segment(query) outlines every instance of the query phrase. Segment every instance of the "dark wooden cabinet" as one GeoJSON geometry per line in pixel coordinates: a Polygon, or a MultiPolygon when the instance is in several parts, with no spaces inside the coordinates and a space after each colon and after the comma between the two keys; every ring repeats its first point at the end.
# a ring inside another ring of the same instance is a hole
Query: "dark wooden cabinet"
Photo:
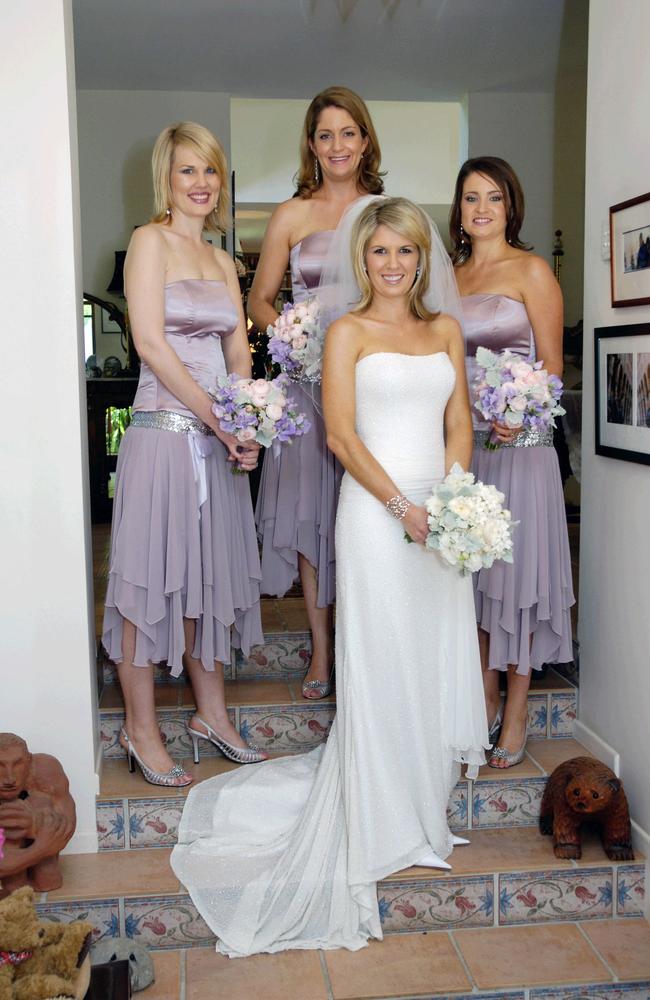
{"type": "Polygon", "coordinates": [[[112,516],[112,500],[109,496],[109,482],[111,473],[115,471],[117,456],[108,453],[107,444],[107,425],[106,418],[107,410],[112,407],[125,408],[132,405],[139,379],[132,377],[103,377],[86,380],[88,428],[91,517],[92,523],[104,523],[110,521],[112,516]]]}

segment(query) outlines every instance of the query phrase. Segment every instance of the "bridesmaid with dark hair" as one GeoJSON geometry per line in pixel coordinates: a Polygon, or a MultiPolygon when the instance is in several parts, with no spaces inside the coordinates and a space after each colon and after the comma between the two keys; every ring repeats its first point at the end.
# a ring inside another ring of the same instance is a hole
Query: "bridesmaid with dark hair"
{"type": "MultiPolygon", "coordinates": [[[[561,479],[551,431],[516,431],[501,423],[487,424],[474,408],[474,445],[472,469],[477,478],[500,489],[515,521],[513,565],[499,562],[475,575],[475,595],[487,712],[494,749],[488,762],[492,767],[505,768],[518,764],[524,757],[527,729],[527,701],[532,669],[540,669],[544,663],[572,661],[571,607],[574,602],[569,547],[561,479]],[[508,672],[507,696],[503,716],[500,708],[499,671],[508,672]],[[495,451],[485,448],[488,437],[499,446],[495,451]]],[[[519,239],[524,216],[524,196],[518,179],[510,164],[493,155],[469,159],[460,169],[450,216],[453,259],[463,306],[468,376],[471,384],[476,371],[475,353],[480,345],[498,353],[507,348],[530,361],[541,360],[547,372],[562,377],[563,304],[560,288],[548,264],[519,239]]]]}
{"type": "MultiPolygon", "coordinates": [[[[294,303],[315,295],[333,232],[347,207],[362,195],[383,193],[378,140],[367,107],[360,97],[345,87],[331,87],[314,97],[307,111],[302,134],[296,196],[281,204],[270,219],[249,300],[249,313],[256,326],[263,330],[279,316],[274,306],[288,265],[291,271],[294,303]]],[[[332,453],[327,449],[319,384],[311,382],[297,383],[299,405],[313,426],[310,433],[276,455],[270,452],[265,455],[256,514],[257,524],[262,540],[262,592],[282,597],[300,576],[312,638],[312,659],[302,687],[303,697],[314,700],[328,696],[332,687],[332,608],[335,592],[334,520],[342,469],[332,453]]]]}

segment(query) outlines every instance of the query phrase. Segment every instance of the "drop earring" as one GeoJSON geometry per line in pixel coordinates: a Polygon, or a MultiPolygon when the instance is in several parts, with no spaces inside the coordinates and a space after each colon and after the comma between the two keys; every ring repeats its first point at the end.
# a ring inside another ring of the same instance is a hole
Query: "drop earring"
{"type": "Polygon", "coordinates": [[[314,180],[317,185],[320,183],[320,171],[319,162],[316,156],[314,162],[314,180]]]}
{"type": "Polygon", "coordinates": [[[419,265],[418,265],[416,269],[415,276],[416,274],[416,281],[419,277],[421,272],[421,269],[419,265]]]}
{"type": "Polygon", "coordinates": [[[461,223],[460,228],[460,242],[461,244],[465,244],[466,240],[465,239],[465,232],[461,223]]]}
{"type": "Polygon", "coordinates": [[[166,212],[167,213],[165,213],[168,218],[171,217],[171,208],[169,207],[167,207],[166,212]]]}

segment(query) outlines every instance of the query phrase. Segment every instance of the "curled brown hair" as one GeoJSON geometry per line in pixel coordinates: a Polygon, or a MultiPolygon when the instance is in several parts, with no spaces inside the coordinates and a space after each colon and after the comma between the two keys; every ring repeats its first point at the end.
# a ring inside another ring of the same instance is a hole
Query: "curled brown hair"
{"type": "Polygon", "coordinates": [[[180,145],[188,146],[214,169],[219,177],[221,184],[217,204],[205,219],[205,229],[214,232],[225,232],[230,225],[230,204],[229,181],[226,157],[217,139],[206,127],[190,121],[185,121],[167,127],[158,136],[152,154],[152,164],[154,195],[154,214],[151,221],[162,224],[170,220],[168,210],[172,204],[171,181],[172,164],[176,148],[180,145]]]}
{"type": "Polygon", "coordinates": [[[501,192],[504,199],[506,215],[506,226],[505,237],[508,243],[517,249],[528,251],[533,248],[520,240],[519,235],[524,217],[524,197],[522,188],[514,169],[504,160],[495,156],[483,156],[468,159],[461,167],[457,179],[449,217],[449,227],[452,246],[452,262],[456,265],[467,260],[472,254],[471,238],[461,228],[461,210],[464,184],[467,177],[474,172],[490,179],[501,192]]]}
{"type": "Polygon", "coordinates": [[[367,141],[365,152],[359,167],[358,180],[359,187],[367,194],[383,194],[384,186],[380,170],[381,160],[381,152],[377,136],[366,103],[355,93],[346,87],[334,86],[326,89],[314,97],[306,112],[300,143],[300,166],[296,177],[297,196],[308,199],[322,186],[322,172],[316,182],[314,175],[314,155],[310,147],[310,141],[314,140],[319,118],[323,111],[330,107],[336,107],[348,112],[367,141]]]}

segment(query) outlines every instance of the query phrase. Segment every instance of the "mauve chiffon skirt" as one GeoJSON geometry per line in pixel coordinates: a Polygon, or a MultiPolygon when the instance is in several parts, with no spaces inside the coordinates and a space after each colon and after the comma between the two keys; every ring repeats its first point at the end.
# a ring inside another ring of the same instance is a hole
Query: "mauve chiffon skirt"
{"type": "Polygon", "coordinates": [[[334,534],[336,509],[343,468],[327,447],[319,385],[294,383],[289,390],[299,410],[305,413],[312,426],[307,434],[282,447],[278,456],[270,449],[265,453],[256,512],[256,521],[262,544],[262,593],[282,597],[298,578],[298,553],[302,554],[317,571],[318,586],[317,605],[325,608],[335,600],[335,557],[334,534]]]}
{"type": "Polygon", "coordinates": [[[180,674],[185,643],[183,618],[196,620],[196,637],[192,655],[200,660],[206,670],[213,670],[215,661],[230,662],[232,644],[247,653],[252,645],[263,642],[260,613],[260,571],[257,541],[247,476],[232,475],[224,446],[215,438],[207,438],[206,476],[207,498],[199,510],[197,483],[187,435],[171,431],[130,426],[122,441],[118,457],[111,541],[110,569],[105,606],[102,642],[111,660],[121,662],[123,619],[136,624],[135,666],[166,662],[174,677],[180,674]]]}
{"type": "Polygon", "coordinates": [[[489,668],[505,670],[509,664],[517,664],[517,673],[526,674],[531,666],[538,670],[544,663],[569,662],[573,659],[570,609],[574,602],[570,554],[563,494],[557,455],[551,446],[490,449],[474,448],[471,470],[479,481],[495,485],[505,496],[505,503],[518,523],[513,532],[513,564],[496,561],[493,566],[473,575],[477,623],[489,634],[489,668]]]}

